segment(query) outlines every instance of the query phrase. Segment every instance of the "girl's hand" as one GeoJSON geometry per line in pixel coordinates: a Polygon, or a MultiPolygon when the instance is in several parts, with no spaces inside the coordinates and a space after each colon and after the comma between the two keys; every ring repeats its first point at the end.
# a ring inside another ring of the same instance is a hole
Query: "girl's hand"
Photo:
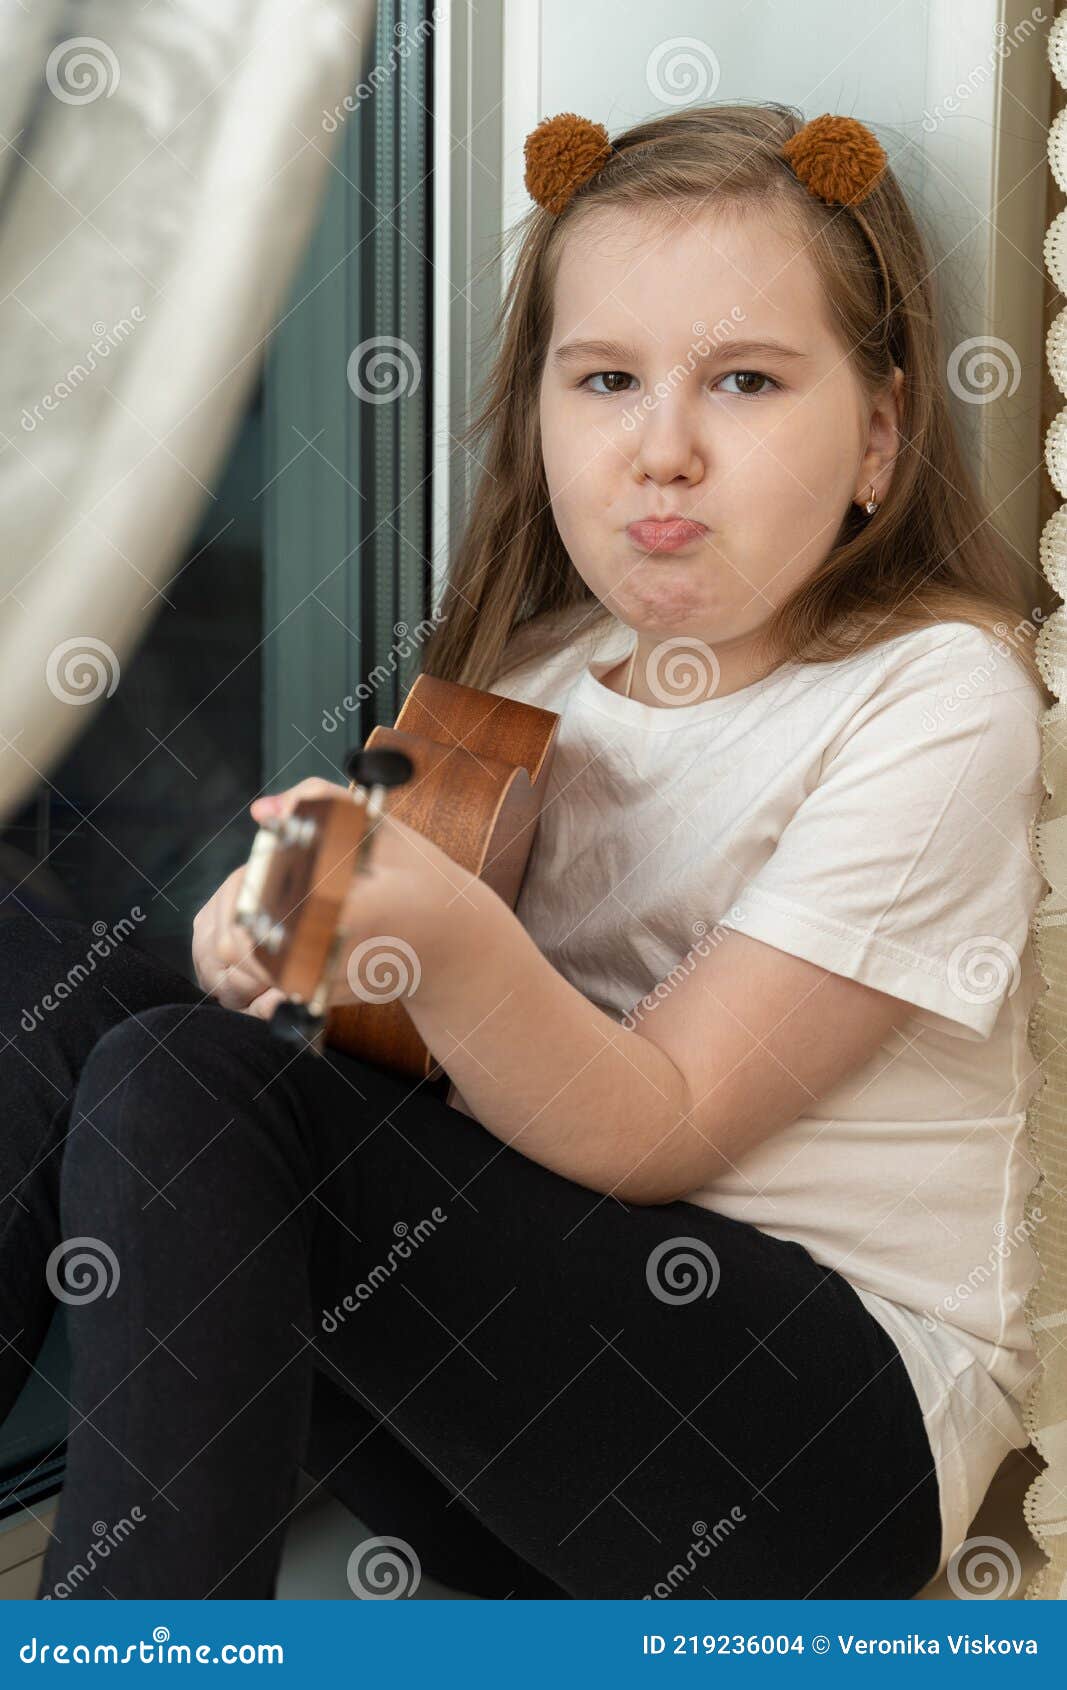
{"type": "MultiPolygon", "coordinates": [[[[371,846],[369,872],[353,873],[338,923],[348,942],[334,967],[329,1005],[414,997],[425,976],[432,977],[463,922],[465,894],[476,878],[421,834],[386,812],[379,820],[371,846]]],[[[258,798],[249,806],[254,820],[287,816],[302,799],[343,796],[352,801],[347,786],[312,777],[281,793],[258,798]]],[[[217,943],[221,962],[242,969],[249,963],[256,968],[250,935],[232,922],[231,900],[228,925],[217,943]]],[[[263,991],[270,981],[262,974],[263,1001],[249,1002],[251,1012],[269,1016],[284,994],[263,991]]]]}
{"type": "Polygon", "coordinates": [[[269,1021],[272,1017],[277,1006],[281,1003],[287,1001],[287,995],[277,987],[270,987],[249,1003],[245,1011],[247,1013],[269,1021]]]}
{"type": "Polygon", "coordinates": [[[269,977],[258,961],[250,956],[238,966],[229,966],[221,952],[221,940],[231,927],[234,907],[246,866],[242,864],[230,873],[193,919],[192,958],[197,979],[202,989],[225,1007],[258,1014],[264,1013],[266,996],[273,991],[269,977]]]}

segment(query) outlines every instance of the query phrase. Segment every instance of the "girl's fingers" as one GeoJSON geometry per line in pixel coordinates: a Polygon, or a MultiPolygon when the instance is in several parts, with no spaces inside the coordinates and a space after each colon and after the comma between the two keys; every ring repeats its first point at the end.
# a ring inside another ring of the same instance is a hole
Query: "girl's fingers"
{"type": "MultiPolygon", "coordinates": [[[[222,937],[216,937],[212,945],[211,965],[208,970],[210,980],[210,994],[225,1007],[243,1009],[252,1000],[273,984],[271,977],[252,955],[230,965],[223,954],[222,937]]],[[[244,930],[236,929],[239,934],[244,930]]]]}
{"type": "Polygon", "coordinates": [[[270,987],[255,998],[247,1005],[247,1012],[268,1021],[272,1016],[277,1006],[286,1000],[287,994],[275,987],[270,987]]]}
{"type": "Polygon", "coordinates": [[[282,814],[283,795],[263,795],[251,802],[249,807],[251,815],[258,823],[271,816],[282,814]]]}
{"type": "Polygon", "coordinates": [[[220,899],[215,944],[216,956],[222,966],[231,969],[240,967],[262,981],[263,986],[269,984],[270,977],[254,955],[254,941],[250,933],[235,921],[235,911],[242,878],[237,877],[225,887],[225,895],[220,899]]]}
{"type": "Polygon", "coordinates": [[[320,777],[308,777],[291,788],[276,794],[264,794],[252,801],[249,807],[254,820],[261,822],[272,816],[286,816],[302,799],[320,797],[335,797],[347,793],[348,788],[340,783],[326,781],[320,777]]]}
{"type": "Polygon", "coordinates": [[[223,970],[219,975],[210,995],[224,1007],[241,1010],[245,1008],[249,1003],[262,993],[263,988],[261,983],[236,972],[223,970]]]}
{"type": "Polygon", "coordinates": [[[232,993],[240,994],[245,1004],[275,984],[266,969],[257,964],[254,959],[249,959],[239,965],[224,969],[225,981],[232,993]]]}
{"type": "Polygon", "coordinates": [[[253,941],[247,930],[237,925],[232,919],[227,919],[220,927],[216,943],[216,955],[221,966],[229,970],[254,967],[252,955],[254,947],[253,941]]]}

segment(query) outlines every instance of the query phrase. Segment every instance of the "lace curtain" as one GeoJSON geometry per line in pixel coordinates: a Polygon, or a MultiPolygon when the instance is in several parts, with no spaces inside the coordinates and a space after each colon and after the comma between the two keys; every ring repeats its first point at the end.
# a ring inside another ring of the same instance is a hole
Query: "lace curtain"
{"type": "MultiPolygon", "coordinates": [[[[1042,1067],[1044,1082],[1031,1101],[1028,1116],[1030,1139],[1040,1177],[1027,1202],[1027,1220],[1038,1221],[1033,1234],[1041,1274],[1027,1301],[1027,1318],[1041,1366],[1024,1406],[1024,1422],[1031,1441],[1048,1464],[1027,1489],[1023,1507],[1031,1532],[1049,1559],[1026,1587],[1026,1598],[1067,1599],[1067,1054],[1067,826],[1063,813],[1067,789],[1067,742],[1064,731],[1064,700],[1067,695],[1067,610],[1059,607],[1045,622],[1035,645],[1041,672],[1056,701],[1043,720],[1043,774],[1047,795],[1034,828],[1034,852],[1051,889],[1034,913],[1033,932],[1036,955],[1048,989],[1036,1002],[1031,1017],[1031,1046],[1042,1067]]],[[[1062,505],[1050,516],[1041,536],[1040,561],[1045,575],[1060,597],[1067,597],[1067,506],[1062,505]]],[[[1052,421],[1045,441],[1045,459],[1056,493],[1067,499],[1067,406],[1052,421]]],[[[1060,295],[1067,295],[1067,212],[1063,210],[1049,228],[1045,243],[1045,264],[1060,295]]],[[[1051,324],[1046,347],[1050,372],[1061,393],[1067,396],[1067,306],[1051,324]]],[[[1067,192],[1067,110],[1062,109],[1051,126],[1048,143],[1050,166],[1059,188],[1067,192]]],[[[1056,80],[1067,89],[1067,14],[1059,15],[1049,33],[1049,57],[1056,80]]]]}

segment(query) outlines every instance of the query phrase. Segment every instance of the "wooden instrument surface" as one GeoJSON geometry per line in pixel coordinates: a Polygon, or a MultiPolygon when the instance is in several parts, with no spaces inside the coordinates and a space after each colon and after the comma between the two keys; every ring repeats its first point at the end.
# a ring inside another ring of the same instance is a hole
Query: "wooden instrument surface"
{"type": "MultiPolygon", "coordinates": [[[[373,728],[364,750],[402,751],[414,766],[410,779],[390,790],[388,813],[426,837],[515,908],[533,843],[558,735],[558,714],[466,686],[422,674],[414,682],[392,727],[373,728]]],[[[337,926],[367,829],[366,793],[353,782],[348,794],[299,802],[282,831],[261,829],[254,842],[238,906],[240,919],[261,937],[255,953],[280,988],[296,1002],[311,1003],[347,945],[337,926]]],[[[373,940],[366,943],[367,976],[349,965],[347,978],[358,999],[325,1009],[324,1042],[405,1078],[439,1080],[444,1073],[419,1036],[404,1006],[404,957],[390,954],[390,935],[382,935],[377,967],[373,940]],[[399,987],[383,989],[382,970],[398,969],[399,987]]]]}

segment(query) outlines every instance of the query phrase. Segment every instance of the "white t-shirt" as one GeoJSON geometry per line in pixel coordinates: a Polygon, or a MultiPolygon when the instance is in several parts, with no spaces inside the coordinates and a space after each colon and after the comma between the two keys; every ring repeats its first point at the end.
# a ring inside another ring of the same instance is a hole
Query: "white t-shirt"
{"type": "Polygon", "coordinates": [[[598,679],[631,651],[635,635],[624,623],[584,612],[562,651],[503,671],[491,690],[562,714],[546,801],[515,913],[547,958],[584,995],[620,1022],[680,964],[693,966],[720,924],[911,1002],[915,1017],[807,1114],[743,1152],[730,1170],[685,1198],[806,1246],[815,1261],[838,1270],[899,1346],[921,1405],[939,1476],[943,1530],[940,1572],[965,1533],[1004,1454],[1028,1443],[1020,1412],[1037,1358],[1024,1320],[1024,1300],[1039,1271],[1022,1205],[1037,1176],[1026,1142],[1025,1109],[1041,1078],[1027,1043],[1027,1015],[1041,987],[1029,925],[1047,885],[1032,855],[1032,826],[1042,797],[1040,721],[1046,702],[1009,649],[966,622],[939,623],[830,665],[787,664],[739,691],[686,706],[653,707],[610,691],[598,679]]]}

